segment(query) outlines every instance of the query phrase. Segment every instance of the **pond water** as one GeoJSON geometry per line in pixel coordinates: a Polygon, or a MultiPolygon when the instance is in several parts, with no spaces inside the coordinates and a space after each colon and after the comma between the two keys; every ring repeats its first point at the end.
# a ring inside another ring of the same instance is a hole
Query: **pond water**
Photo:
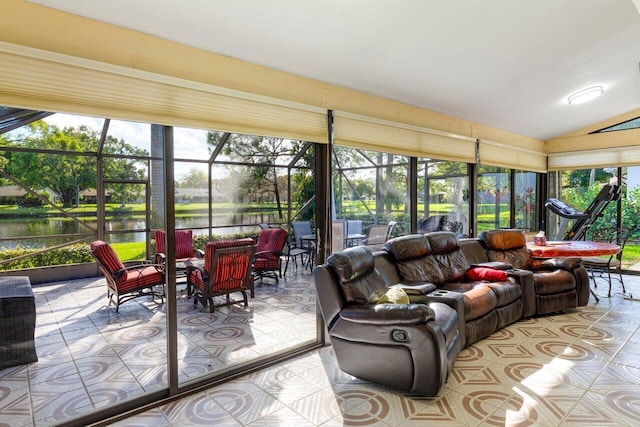
{"type": "MultiPolygon", "coordinates": [[[[82,221],[86,227],[70,218],[30,218],[4,219],[0,220],[0,238],[8,240],[0,240],[0,248],[13,248],[19,246],[29,248],[39,248],[52,246],[78,239],[78,236],[62,237],[45,237],[48,236],[82,234],[93,234],[97,226],[97,220],[90,220],[82,221]],[[21,238],[14,241],[10,238],[21,238]]],[[[268,222],[277,222],[276,214],[231,214],[227,216],[220,216],[214,217],[214,234],[221,235],[229,235],[244,232],[256,231],[259,223],[268,222]]],[[[109,242],[140,242],[146,239],[146,225],[144,219],[119,218],[106,221],[105,226],[109,242]],[[141,230],[124,233],[109,233],[123,230],[141,230]]],[[[208,235],[208,229],[209,223],[207,215],[196,215],[176,218],[176,229],[193,229],[195,235],[208,235]]]]}

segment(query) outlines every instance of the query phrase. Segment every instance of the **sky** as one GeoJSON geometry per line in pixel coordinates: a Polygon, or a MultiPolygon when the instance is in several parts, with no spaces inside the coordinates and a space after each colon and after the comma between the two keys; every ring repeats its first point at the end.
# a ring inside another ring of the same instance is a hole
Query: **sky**
{"type": "MultiPolygon", "coordinates": [[[[206,130],[181,128],[175,127],[174,132],[174,157],[190,159],[208,159],[210,155],[206,142],[206,130]]],[[[150,124],[144,123],[116,120],[111,120],[109,127],[109,134],[134,146],[150,151],[150,124]]],[[[76,128],[83,124],[99,132],[102,130],[104,119],[91,117],[56,113],[44,119],[44,121],[59,128],[70,127],[76,128]]],[[[175,166],[175,177],[177,181],[193,167],[207,167],[194,164],[189,165],[179,162],[175,166]]]]}

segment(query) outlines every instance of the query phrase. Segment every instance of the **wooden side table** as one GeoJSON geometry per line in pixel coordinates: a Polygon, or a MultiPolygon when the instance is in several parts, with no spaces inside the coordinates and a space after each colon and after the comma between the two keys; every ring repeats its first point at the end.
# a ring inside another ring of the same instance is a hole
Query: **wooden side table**
{"type": "Polygon", "coordinates": [[[36,352],[34,339],[36,315],[34,298],[29,278],[25,276],[5,276],[0,278],[0,369],[7,367],[34,362],[38,360],[36,352]]]}

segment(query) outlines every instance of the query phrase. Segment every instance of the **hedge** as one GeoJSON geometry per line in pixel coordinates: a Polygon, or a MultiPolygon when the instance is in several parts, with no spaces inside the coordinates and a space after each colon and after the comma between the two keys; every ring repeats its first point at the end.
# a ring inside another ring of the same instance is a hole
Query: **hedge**
{"type": "Polygon", "coordinates": [[[29,254],[35,254],[28,257],[7,263],[0,264],[0,270],[14,270],[47,266],[81,263],[94,261],[88,244],[75,244],[66,247],[41,253],[37,253],[39,249],[30,249],[18,247],[13,249],[7,249],[0,251],[0,261],[9,259],[29,254]]]}

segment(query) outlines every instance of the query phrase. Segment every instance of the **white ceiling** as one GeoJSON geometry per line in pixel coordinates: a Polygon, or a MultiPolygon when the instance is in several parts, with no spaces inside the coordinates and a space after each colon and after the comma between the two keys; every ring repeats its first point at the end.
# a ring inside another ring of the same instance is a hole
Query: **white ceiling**
{"type": "Polygon", "coordinates": [[[283,0],[33,0],[33,2],[229,56],[383,97],[528,136],[545,140],[640,108],[640,0],[325,0],[321,1],[283,0]],[[588,104],[568,105],[565,98],[573,92],[597,84],[605,87],[604,95],[588,104]]]}

